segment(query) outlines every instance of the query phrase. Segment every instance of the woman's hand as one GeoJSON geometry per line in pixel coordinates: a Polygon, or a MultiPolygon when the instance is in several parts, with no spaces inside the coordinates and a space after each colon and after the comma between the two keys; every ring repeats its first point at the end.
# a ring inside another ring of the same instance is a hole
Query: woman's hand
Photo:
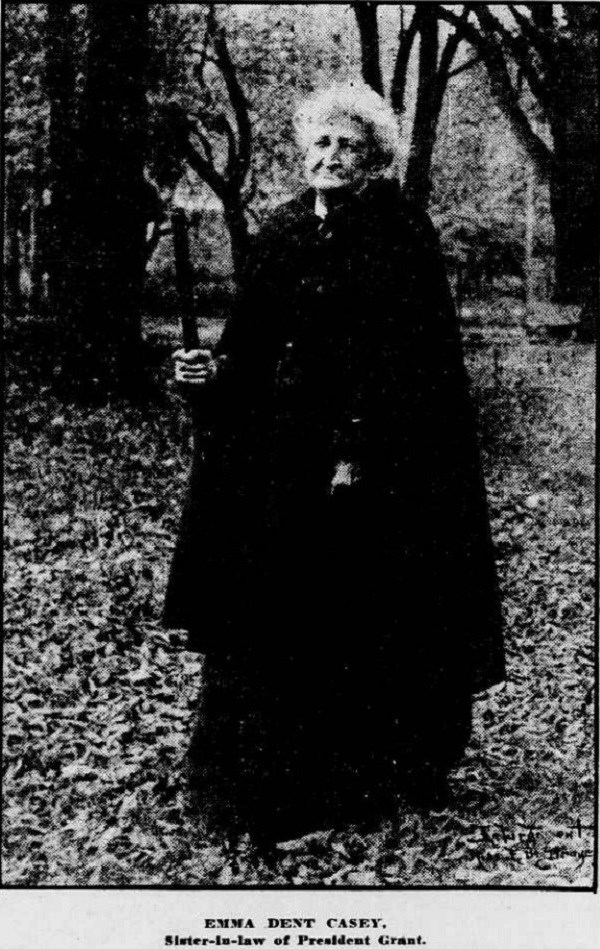
{"type": "Polygon", "coordinates": [[[204,385],[214,379],[217,372],[217,363],[209,349],[197,349],[189,350],[179,349],[172,354],[175,364],[175,381],[187,387],[195,387],[204,385]]]}

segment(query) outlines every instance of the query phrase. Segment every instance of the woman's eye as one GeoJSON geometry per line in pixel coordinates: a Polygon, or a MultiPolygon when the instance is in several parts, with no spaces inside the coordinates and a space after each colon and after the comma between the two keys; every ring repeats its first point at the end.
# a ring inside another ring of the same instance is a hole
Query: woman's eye
{"type": "Polygon", "coordinates": [[[328,139],[324,137],[319,139],[315,142],[316,146],[321,148],[326,147],[329,145],[329,139],[328,139]]]}

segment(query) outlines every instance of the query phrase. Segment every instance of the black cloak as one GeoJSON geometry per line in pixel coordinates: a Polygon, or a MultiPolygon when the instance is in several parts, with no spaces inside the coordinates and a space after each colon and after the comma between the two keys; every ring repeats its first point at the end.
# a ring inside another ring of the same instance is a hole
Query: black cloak
{"type": "Polygon", "coordinates": [[[227,325],[216,353],[224,357],[216,382],[203,395],[202,409],[211,421],[211,434],[194,465],[167,593],[166,623],[189,631],[190,645],[219,667],[261,669],[282,701],[287,684],[302,677],[318,691],[318,669],[330,697],[338,694],[340,674],[348,675],[346,694],[363,692],[362,704],[373,708],[372,695],[386,692],[385,713],[397,722],[402,703],[392,697],[402,691],[419,718],[423,704],[471,695],[502,680],[504,671],[500,616],[486,499],[457,321],[436,235],[426,214],[404,199],[394,183],[379,181],[330,212],[323,223],[315,214],[315,194],[310,191],[275,210],[255,241],[238,308],[227,325]],[[351,484],[332,485],[341,461],[352,474],[351,484]],[[296,663],[295,679],[286,664],[296,663]]]}

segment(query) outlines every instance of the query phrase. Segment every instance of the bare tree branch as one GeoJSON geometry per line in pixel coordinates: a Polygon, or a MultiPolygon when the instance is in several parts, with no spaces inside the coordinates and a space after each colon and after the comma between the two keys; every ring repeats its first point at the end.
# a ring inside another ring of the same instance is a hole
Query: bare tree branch
{"type": "Polygon", "coordinates": [[[398,113],[403,112],[407,77],[408,65],[411,53],[418,30],[420,20],[418,7],[414,12],[408,27],[404,29],[402,19],[400,32],[398,49],[391,83],[390,96],[392,108],[398,113]]]}
{"type": "MultiPolygon", "coordinates": [[[[228,154],[226,164],[226,177],[231,180],[235,176],[239,161],[238,148],[238,143],[232,126],[226,117],[222,115],[222,130],[227,140],[228,148],[228,154]]],[[[243,178],[247,175],[244,171],[243,178]]]]}
{"type": "MultiPolygon", "coordinates": [[[[523,35],[517,36],[509,29],[497,19],[488,7],[482,8],[476,7],[475,13],[481,28],[492,40],[497,34],[506,45],[511,48],[516,58],[523,61],[524,57],[523,35]]],[[[525,48],[527,53],[531,56],[531,44],[525,40],[525,48]]],[[[511,11],[513,6],[509,4],[511,11]]]]}
{"type": "MultiPolygon", "coordinates": [[[[436,96],[438,109],[440,108],[447,85],[451,67],[458,48],[464,38],[462,33],[457,27],[447,39],[441,54],[435,83],[436,89],[436,96]]],[[[465,7],[461,15],[461,24],[467,21],[469,14],[469,8],[465,7]]]]}
{"type": "Polygon", "coordinates": [[[235,116],[238,132],[238,136],[235,161],[229,169],[231,183],[238,187],[242,185],[250,165],[252,136],[248,105],[244,93],[238,80],[236,71],[231,59],[228,48],[224,29],[219,26],[214,30],[213,43],[227,91],[235,116]]]}
{"type": "Polygon", "coordinates": [[[218,173],[214,166],[194,148],[192,143],[190,142],[186,151],[185,158],[190,167],[210,186],[217,196],[221,198],[227,189],[227,182],[222,175],[218,173]]]}
{"type": "MultiPolygon", "coordinates": [[[[553,35],[549,33],[538,23],[534,22],[519,10],[520,5],[512,3],[507,5],[516,23],[519,27],[524,38],[538,54],[544,62],[552,61],[556,53],[556,45],[553,35]]],[[[531,11],[531,5],[526,6],[531,11]]]]}
{"type": "Polygon", "coordinates": [[[475,12],[482,31],[494,41],[496,32],[511,53],[520,70],[522,75],[527,81],[533,94],[537,97],[543,108],[549,109],[551,95],[542,75],[534,63],[531,46],[523,34],[515,35],[495,18],[488,7],[478,6],[475,12]]]}
{"type": "Polygon", "coordinates": [[[360,36],[362,71],[364,81],[378,93],[383,96],[383,83],[381,71],[379,49],[379,39],[377,21],[377,3],[360,0],[351,4],[355,17],[360,36]]]}
{"type": "Polygon", "coordinates": [[[200,73],[203,74],[204,68],[209,54],[210,40],[212,34],[214,21],[214,7],[210,5],[207,15],[204,34],[202,40],[199,65],[200,73]]]}
{"type": "Polygon", "coordinates": [[[548,2],[530,4],[524,4],[530,12],[532,19],[538,28],[545,31],[551,31],[554,24],[553,4],[548,2]]]}
{"type": "Polygon", "coordinates": [[[184,149],[184,157],[188,164],[209,186],[221,201],[225,220],[228,228],[235,271],[240,274],[247,253],[248,235],[243,188],[251,165],[252,138],[248,104],[229,52],[225,31],[216,18],[214,3],[208,9],[204,42],[199,48],[200,58],[194,69],[194,76],[203,90],[206,108],[196,115],[194,127],[189,129],[184,149]],[[228,102],[218,108],[206,77],[207,64],[215,66],[224,84],[228,102]],[[214,152],[215,136],[225,137],[227,144],[227,153],[223,167],[214,152]],[[195,143],[189,136],[196,137],[195,143]]]}
{"type": "MultiPolygon", "coordinates": [[[[252,167],[244,185],[244,202],[246,206],[248,206],[257,193],[257,183],[256,176],[252,167]]],[[[251,213],[249,207],[248,209],[249,213],[251,213]]]]}
{"type": "Polygon", "coordinates": [[[546,2],[541,3],[529,3],[525,5],[529,12],[532,20],[541,37],[548,42],[550,46],[554,46],[556,38],[554,18],[554,4],[546,2]]]}
{"type": "Polygon", "coordinates": [[[205,131],[201,127],[198,121],[194,126],[189,133],[197,138],[204,153],[203,157],[214,167],[214,158],[212,145],[208,136],[205,131]]]}
{"type": "Polygon", "coordinates": [[[492,93],[504,110],[516,136],[533,160],[539,172],[546,176],[550,173],[552,162],[552,153],[546,144],[535,132],[519,101],[519,95],[512,82],[502,46],[495,37],[483,33],[468,20],[463,20],[453,11],[441,5],[437,7],[438,16],[462,31],[464,37],[481,56],[486,65],[492,93]]]}
{"type": "Polygon", "coordinates": [[[460,74],[465,71],[469,70],[483,61],[481,55],[476,55],[460,65],[456,67],[448,73],[448,79],[452,78],[460,74]]]}

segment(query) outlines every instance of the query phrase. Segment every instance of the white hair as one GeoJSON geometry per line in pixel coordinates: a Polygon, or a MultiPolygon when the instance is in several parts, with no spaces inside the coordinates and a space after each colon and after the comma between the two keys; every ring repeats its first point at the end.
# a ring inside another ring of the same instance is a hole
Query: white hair
{"type": "Polygon", "coordinates": [[[397,117],[388,103],[363,81],[350,81],[345,83],[336,83],[325,89],[317,92],[303,102],[295,113],[294,122],[298,144],[305,149],[310,139],[311,127],[340,116],[361,123],[371,137],[374,148],[372,177],[393,177],[397,175],[403,156],[397,117]]]}

